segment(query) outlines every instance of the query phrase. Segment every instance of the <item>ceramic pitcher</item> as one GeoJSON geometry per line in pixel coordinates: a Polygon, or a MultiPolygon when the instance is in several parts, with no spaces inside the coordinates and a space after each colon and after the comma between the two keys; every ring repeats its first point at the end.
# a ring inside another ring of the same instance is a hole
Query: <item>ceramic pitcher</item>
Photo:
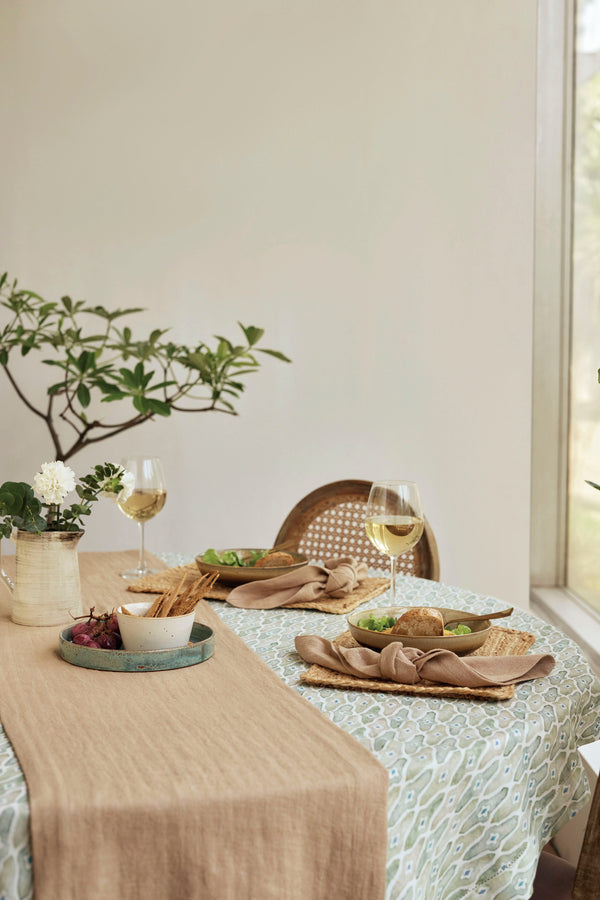
{"type": "Polygon", "coordinates": [[[18,530],[11,538],[16,546],[16,572],[14,583],[0,566],[0,576],[13,595],[12,620],[17,624],[33,626],[67,624],[71,621],[71,617],[83,614],[77,549],[77,545],[84,532],[49,531],[36,534],[18,530]]]}

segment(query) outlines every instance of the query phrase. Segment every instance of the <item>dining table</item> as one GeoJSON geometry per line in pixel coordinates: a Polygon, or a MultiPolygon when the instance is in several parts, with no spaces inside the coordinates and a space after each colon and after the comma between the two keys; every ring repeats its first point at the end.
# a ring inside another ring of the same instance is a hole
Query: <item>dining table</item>
{"type": "MultiPolygon", "coordinates": [[[[478,897],[488,900],[525,900],[530,897],[540,849],[589,801],[590,790],[577,748],[600,738],[600,683],[580,647],[554,626],[517,606],[504,625],[535,636],[529,653],[551,654],[556,663],[549,675],[516,684],[513,697],[504,700],[358,689],[308,683],[303,678],[310,666],[295,651],[295,636],[310,634],[334,640],[347,630],[346,616],[310,609],[283,607],[268,609],[237,608],[222,600],[206,600],[211,610],[278,678],[319,714],[324,726],[335,725],[374,758],[387,772],[387,840],[384,881],[385,900],[459,900],[478,897]]],[[[31,812],[27,783],[13,746],[0,723],[0,900],[31,900],[36,894],[31,838],[31,812]]],[[[404,574],[397,578],[395,602],[388,591],[363,606],[420,606],[458,609],[477,614],[502,610],[511,601],[404,574]]],[[[191,555],[166,553],[158,555],[164,567],[177,567],[194,562],[191,555]]],[[[204,676],[204,663],[192,669],[200,691],[204,676]]],[[[113,595],[116,606],[130,597],[123,582],[122,593],[113,595]]],[[[124,676],[143,683],[144,672],[124,676]]],[[[111,567],[113,555],[107,552],[104,565],[111,567]]],[[[361,854],[360,840],[352,851],[361,854]]],[[[338,896],[332,884],[331,900],[338,896]]]]}

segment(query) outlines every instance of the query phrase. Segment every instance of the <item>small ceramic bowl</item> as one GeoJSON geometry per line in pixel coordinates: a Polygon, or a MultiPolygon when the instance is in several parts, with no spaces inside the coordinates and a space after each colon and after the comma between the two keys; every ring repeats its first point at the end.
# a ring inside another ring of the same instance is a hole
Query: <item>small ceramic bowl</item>
{"type": "Polygon", "coordinates": [[[189,641],[194,620],[195,612],[180,616],[154,617],[144,618],[145,614],[151,606],[154,601],[144,601],[122,604],[135,615],[128,615],[121,612],[121,606],[117,611],[119,627],[124,649],[128,651],[143,651],[172,649],[185,646],[189,641]]]}

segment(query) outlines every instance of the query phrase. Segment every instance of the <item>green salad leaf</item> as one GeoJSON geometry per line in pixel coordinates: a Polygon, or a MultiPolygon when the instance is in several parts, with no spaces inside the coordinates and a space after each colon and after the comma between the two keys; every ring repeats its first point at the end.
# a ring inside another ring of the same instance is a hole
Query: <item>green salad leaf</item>
{"type": "Polygon", "coordinates": [[[396,618],[391,616],[386,616],[376,617],[371,614],[368,618],[361,619],[358,623],[359,627],[378,632],[385,630],[383,629],[391,628],[396,622],[396,618]]]}
{"type": "Polygon", "coordinates": [[[202,557],[202,561],[208,564],[213,565],[222,565],[223,561],[220,555],[214,549],[210,548],[204,553],[202,557]]]}
{"type": "Polygon", "coordinates": [[[254,566],[256,562],[267,554],[270,550],[260,550],[252,551],[246,556],[242,557],[234,550],[229,550],[219,554],[214,548],[210,548],[202,555],[202,561],[210,565],[219,565],[245,567],[250,567],[254,566]]]}

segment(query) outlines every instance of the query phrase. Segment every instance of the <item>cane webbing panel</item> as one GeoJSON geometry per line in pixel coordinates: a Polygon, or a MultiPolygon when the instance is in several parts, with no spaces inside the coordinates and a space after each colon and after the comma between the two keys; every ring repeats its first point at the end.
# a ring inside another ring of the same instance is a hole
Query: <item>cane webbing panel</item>
{"type": "MultiPolygon", "coordinates": [[[[322,562],[328,558],[346,555],[353,556],[376,569],[389,570],[390,559],[376,549],[367,537],[364,526],[365,515],[371,482],[356,480],[333,482],[314,491],[301,500],[288,515],[275,540],[275,545],[291,542],[291,548],[305,555],[310,559],[322,562]]],[[[398,559],[397,566],[398,573],[439,580],[439,562],[435,540],[427,521],[422,538],[412,550],[398,559]]]]}

